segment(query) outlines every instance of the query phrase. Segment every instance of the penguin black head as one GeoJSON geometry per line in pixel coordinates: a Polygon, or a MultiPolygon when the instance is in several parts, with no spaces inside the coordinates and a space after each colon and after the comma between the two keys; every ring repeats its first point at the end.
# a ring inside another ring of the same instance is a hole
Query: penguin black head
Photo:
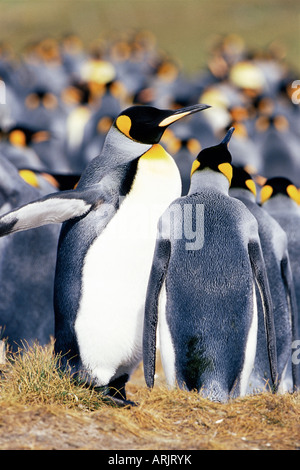
{"type": "Polygon", "coordinates": [[[16,125],[7,131],[8,136],[8,140],[12,145],[22,147],[30,146],[32,143],[36,143],[44,141],[50,139],[50,133],[46,130],[41,128],[41,129],[36,128],[36,129],[30,127],[25,125],[16,125]]]}
{"type": "Polygon", "coordinates": [[[233,166],[232,167],[232,171],[233,169],[231,184],[231,189],[235,188],[248,190],[251,191],[256,197],[256,186],[254,181],[251,176],[243,167],[233,166]]]}
{"type": "Polygon", "coordinates": [[[274,177],[267,180],[261,190],[261,203],[263,204],[271,198],[276,196],[280,194],[288,197],[293,200],[298,204],[300,203],[300,197],[299,192],[295,185],[294,185],[290,179],[283,177],[274,177]]]}
{"type": "Polygon", "coordinates": [[[139,105],[128,108],[119,114],[114,123],[115,127],[126,136],[132,140],[146,144],[155,144],[159,142],[165,130],[169,125],[186,116],[201,111],[210,107],[207,105],[199,104],[175,110],[161,110],[151,106],[145,106],[139,105]]]}
{"type": "Polygon", "coordinates": [[[198,155],[193,163],[191,172],[191,176],[197,171],[205,170],[203,169],[208,168],[212,170],[223,173],[231,185],[232,173],[232,167],[231,163],[232,159],[231,154],[228,149],[228,144],[232,135],[234,131],[233,127],[228,130],[228,131],[225,137],[220,144],[210,147],[203,149],[198,155]]]}

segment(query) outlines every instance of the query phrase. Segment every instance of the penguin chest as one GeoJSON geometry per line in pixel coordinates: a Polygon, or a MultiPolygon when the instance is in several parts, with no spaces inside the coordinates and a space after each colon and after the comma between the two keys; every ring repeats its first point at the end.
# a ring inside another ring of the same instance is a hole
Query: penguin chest
{"type": "Polygon", "coordinates": [[[79,311],[75,325],[75,329],[83,363],[105,384],[117,370],[125,373],[138,364],[142,355],[142,337],[144,304],[156,238],[158,218],[172,200],[180,195],[180,177],[175,163],[169,159],[156,165],[147,157],[144,161],[141,157],[131,190],[121,203],[119,209],[104,230],[94,241],[86,255],[82,273],[82,287],[79,311]],[[160,172],[156,169],[160,165],[160,172]]]}

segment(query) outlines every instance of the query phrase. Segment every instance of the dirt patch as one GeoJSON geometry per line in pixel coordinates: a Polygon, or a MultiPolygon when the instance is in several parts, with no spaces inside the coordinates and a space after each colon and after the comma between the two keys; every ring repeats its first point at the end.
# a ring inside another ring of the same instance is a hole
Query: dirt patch
{"type": "Polygon", "coordinates": [[[266,393],[260,395],[242,398],[226,404],[217,404],[201,398],[195,393],[174,390],[170,391],[165,387],[162,371],[158,369],[156,387],[151,392],[144,386],[142,365],[136,372],[128,385],[128,397],[139,402],[139,406],[130,408],[114,408],[104,405],[99,410],[91,412],[81,408],[69,409],[56,405],[36,405],[32,406],[0,403],[0,450],[195,450],[238,450],[289,450],[300,449],[300,423],[299,414],[300,394],[273,395],[266,393]]]}

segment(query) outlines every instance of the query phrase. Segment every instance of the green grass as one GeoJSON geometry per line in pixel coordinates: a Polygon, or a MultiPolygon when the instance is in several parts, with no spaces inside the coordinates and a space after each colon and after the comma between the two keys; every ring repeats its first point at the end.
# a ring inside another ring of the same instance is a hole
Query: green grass
{"type": "Polygon", "coordinates": [[[147,29],[154,33],[159,47],[178,59],[187,73],[194,72],[205,66],[212,44],[218,36],[230,33],[240,34],[248,48],[267,48],[272,42],[278,42],[285,47],[287,61],[299,69],[299,47],[300,11],[298,0],[251,0],[245,1],[231,0],[84,0],[0,0],[0,39],[10,42],[18,52],[29,42],[34,41],[48,35],[58,38],[65,33],[72,31],[80,35],[86,45],[100,37],[106,37],[112,33],[126,31],[130,29],[147,29]]]}

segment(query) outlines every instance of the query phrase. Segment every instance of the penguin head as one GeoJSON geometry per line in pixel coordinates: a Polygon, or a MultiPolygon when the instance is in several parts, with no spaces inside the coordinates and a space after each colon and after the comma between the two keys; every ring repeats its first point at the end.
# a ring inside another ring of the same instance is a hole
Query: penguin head
{"type": "Polygon", "coordinates": [[[233,170],[231,184],[231,189],[237,188],[238,189],[244,189],[251,192],[256,198],[256,186],[254,181],[251,176],[243,167],[233,166],[232,167],[233,170]]]}
{"type": "Polygon", "coordinates": [[[40,143],[38,142],[48,141],[50,137],[50,133],[46,129],[38,128],[35,129],[29,126],[23,125],[15,125],[7,131],[9,143],[14,146],[21,147],[27,147],[34,143],[40,143]]]}
{"type": "Polygon", "coordinates": [[[234,127],[231,127],[220,144],[210,147],[201,150],[196,159],[193,163],[191,173],[191,177],[196,171],[201,171],[205,169],[210,169],[217,172],[220,172],[225,175],[231,185],[232,173],[233,172],[231,163],[232,159],[230,151],[228,149],[228,144],[232,135],[234,131],[234,127]]]}
{"type": "Polygon", "coordinates": [[[287,197],[295,201],[298,205],[300,202],[300,197],[299,192],[295,185],[294,185],[290,179],[283,177],[274,177],[268,179],[265,183],[261,190],[261,204],[263,204],[269,200],[269,199],[274,197],[278,195],[282,195],[287,197]]]}
{"type": "Polygon", "coordinates": [[[210,107],[207,105],[199,104],[175,110],[161,110],[151,106],[145,106],[139,105],[131,107],[121,112],[114,122],[114,126],[123,134],[131,140],[145,144],[157,144],[160,140],[164,132],[169,125],[188,115],[201,111],[210,107]]]}

